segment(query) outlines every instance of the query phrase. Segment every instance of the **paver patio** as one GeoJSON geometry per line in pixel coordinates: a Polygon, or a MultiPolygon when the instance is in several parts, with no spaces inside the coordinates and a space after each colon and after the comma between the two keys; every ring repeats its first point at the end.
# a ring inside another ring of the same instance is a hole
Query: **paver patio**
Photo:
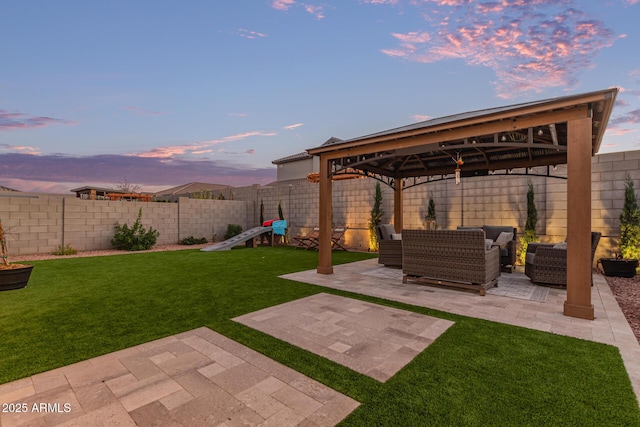
{"type": "Polygon", "coordinates": [[[359,406],[358,402],[207,328],[203,327],[12,382],[0,385],[0,403],[16,403],[0,415],[0,426],[132,426],[189,426],[210,425],[223,426],[245,425],[268,426],[334,426],[359,406]]]}
{"type": "Polygon", "coordinates": [[[234,318],[233,320],[269,334],[292,344],[322,356],[383,382],[389,379],[452,325],[451,321],[330,294],[322,293],[275,306],[234,318]]]}
{"type": "MultiPolygon", "coordinates": [[[[316,269],[280,276],[283,278],[395,301],[426,307],[451,313],[494,321],[608,344],[618,347],[638,400],[640,401],[640,345],[603,276],[599,274],[593,274],[592,301],[595,311],[596,320],[586,320],[563,315],[563,304],[566,299],[566,290],[551,288],[544,302],[493,295],[489,293],[485,296],[456,290],[419,285],[411,283],[404,284],[399,280],[372,276],[361,273],[378,268],[377,257],[369,260],[334,266],[334,274],[328,275],[317,274],[316,269]]],[[[529,282],[528,278],[521,273],[503,273],[498,280],[529,282]]]]}

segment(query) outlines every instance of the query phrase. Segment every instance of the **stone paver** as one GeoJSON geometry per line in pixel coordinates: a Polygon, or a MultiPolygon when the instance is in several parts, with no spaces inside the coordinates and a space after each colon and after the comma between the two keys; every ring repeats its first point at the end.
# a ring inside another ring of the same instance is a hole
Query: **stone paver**
{"type": "MultiPolygon", "coordinates": [[[[317,274],[316,269],[280,276],[288,279],[425,307],[461,315],[479,318],[609,344],[618,347],[638,399],[640,402],[640,346],[613,295],[604,277],[598,273],[593,275],[592,299],[596,320],[579,319],[563,315],[563,306],[566,299],[566,290],[550,288],[544,302],[533,301],[488,294],[484,296],[450,289],[417,285],[412,283],[404,284],[399,279],[374,277],[362,273],[378,269],[377,258],[369,260],[334,266],[334,274],[328,275],[317,274]]],[[[528,278],[521,273],[502,273],[498,280],[499,285],[501,280],[529,282],[528,278]]],[[[395,272],[389,276],[395,278],[395,272]]]]}
{"type": "Polygon", "coordinates": [[[12,382],[0,385],[0,403],[6,404],[7,411],[0,414],[0,426],[154,426],[158,425],[175,426],[217,425],[292,426],[297,425],[332,426],[338,423],[359,406],[358,402],[205,327],[190,331],[12,382]]]}
{"type": "Polygon", "coordinates": [[[329,294],[322,293],[311,296],[234,318],[234,320],[327,358],[383,382],[387,380],[413,359],[448,328],[453,322],[367,302],[329,294]]]}

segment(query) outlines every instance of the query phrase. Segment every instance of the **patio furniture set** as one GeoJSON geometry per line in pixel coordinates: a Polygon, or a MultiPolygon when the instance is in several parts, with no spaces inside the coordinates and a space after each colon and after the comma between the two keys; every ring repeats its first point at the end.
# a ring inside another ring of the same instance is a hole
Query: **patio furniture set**
{"type": "MultiPolygon", "coordinates": [[[[456,230],[413,230],[405,229],[400,233],[396,233],[392,224],[382,224],[376,228],[379,246],[379,263],[388,267],[403,268],[403,282],[412,281],[423,284],[443,286],[479,291],[480,295],[485,295],[487,289],[497,285],[498,276],[503,272],[513,273],[516,262],[516,228],[502,226],[460,227],[456,230]]],[[[542,285],[566,287],[566,242],[561,243],[530,243],[527,250],[525,273],[533,283],[542,285]]],[[[601,234],[593,231],[591,242],[591,257],[592,263],[601,234]]]]}
{"type": "MultiPolygon", "coordinates": [[[[301,248],[306,250],[311,249],[318,249],[320,234],[319,227],[314,227],[308,234],[295,236],[293,239],[296,245],[295,249],[301,248]]],[[[348,228],[347,225],[343,227],[332,228],[331,243],[332,250],[342,250],[347,251],[346,247],[341,243],[348,228]]]]}

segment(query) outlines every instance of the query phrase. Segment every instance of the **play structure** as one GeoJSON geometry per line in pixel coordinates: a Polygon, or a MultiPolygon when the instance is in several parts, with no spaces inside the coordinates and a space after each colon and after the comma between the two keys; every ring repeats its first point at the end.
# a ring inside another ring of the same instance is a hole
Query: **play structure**
{"type": "Polygon", "coordinates": [[[264,222],[262,226],[252,228],[243,232],[224,241],[200,249],[205,252],[228,250],[243,243],[249,247],[255,247],[260,243],[266,242],[268,245],[273,246],[278,242],[284,240],[285,232],[287,225],[286,220],[270,220],[264,222]]]}

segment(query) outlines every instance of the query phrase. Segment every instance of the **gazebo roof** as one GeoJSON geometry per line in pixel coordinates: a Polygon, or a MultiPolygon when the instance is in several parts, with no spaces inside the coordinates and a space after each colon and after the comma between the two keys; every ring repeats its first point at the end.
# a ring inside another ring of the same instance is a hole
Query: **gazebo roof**
{"type": "Polygon", "coordinates": [[[567,121],[579,117],[592,117],[592,156],[598,152],[615,100],[618,88],[604,90],[463,113],[430,120],[341,141],[327,142],[321,146],[307,150],[312,155],[323,155],[332,161],[332,174],[339,174],[348,168],[361,170],[365,173],[399,178],[452,174],[458,156],[463,159],[462,175],[482,175],[494,170],[562,164],[567,163],[567,121]]]}

